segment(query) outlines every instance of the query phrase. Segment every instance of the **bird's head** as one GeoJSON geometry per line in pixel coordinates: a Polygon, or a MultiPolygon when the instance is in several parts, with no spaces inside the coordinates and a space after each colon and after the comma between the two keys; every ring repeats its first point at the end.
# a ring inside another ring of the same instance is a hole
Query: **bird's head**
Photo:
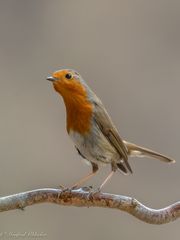
{"type": "Polygon", "coordinates": [[[85,84],[80,75],[76,71],[68,69],[62,69],[64,70],[59,70],[53,73],[51,76],[47,77],[47,80],[51,81],[56,91],[61,94],[63,98],[67,99],[68,98],[73,98],[77,96],[86,96],[87,94],[85,84]]]}

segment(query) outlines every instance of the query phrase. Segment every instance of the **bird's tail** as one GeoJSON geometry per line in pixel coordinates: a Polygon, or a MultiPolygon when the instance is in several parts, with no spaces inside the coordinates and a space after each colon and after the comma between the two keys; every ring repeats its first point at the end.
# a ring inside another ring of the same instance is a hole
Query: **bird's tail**
{"type": "Polygon", "coordinates": [[[166,156],[159,153],[155,152],[151,150],[134,144],[124,141],[123,141],[126,146],[128,150],[128,155],[134,157],[142,157],[146,156],[152,158],[157,159],[164,162],[169,163],[175,163],[175,160],[172,159],[166,156]]]}

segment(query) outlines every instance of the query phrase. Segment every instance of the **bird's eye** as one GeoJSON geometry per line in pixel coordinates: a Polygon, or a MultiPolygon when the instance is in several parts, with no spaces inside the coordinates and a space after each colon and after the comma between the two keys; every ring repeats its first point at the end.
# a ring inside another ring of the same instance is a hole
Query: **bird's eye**
{"type": "Polygon", "coordinates": [[[73,77],[71,73],[68,73],[65,75],[66,79],[72,79],[72,77],[73,77]]]}

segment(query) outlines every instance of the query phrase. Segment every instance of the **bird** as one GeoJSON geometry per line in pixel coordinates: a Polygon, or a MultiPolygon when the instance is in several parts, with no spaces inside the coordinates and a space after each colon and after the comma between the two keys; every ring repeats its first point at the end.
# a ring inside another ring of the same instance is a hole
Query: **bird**
{"type": "Polygon", "coordinates": [[[90,163],[92,170],[89,174],[82,178],[71,187],[75,188],[79,187],[96,174],[101,166],[110,164],[111,168],[111,171],[100,186],[99,191],[103,188],[117,170],[126,175],[132,174],[133,172],[128,160],[131,157],[147,157],[156,159],[168,163],[174,163],[175,160],[147,148],[134,144],[122,139],[117,129],[102,102],[91,89],[77,71],[70,69],[62,69],[52,73],[52,74],[45,79],[51,81],[56,92],[63,98],[66,109],[66,128],[68,134],[74,143],[77,151],[86,162],[90,163]]]}

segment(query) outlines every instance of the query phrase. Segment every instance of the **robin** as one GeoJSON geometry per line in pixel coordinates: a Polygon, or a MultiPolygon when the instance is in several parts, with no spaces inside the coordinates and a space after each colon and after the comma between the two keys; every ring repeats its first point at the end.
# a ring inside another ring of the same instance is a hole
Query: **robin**
{"type": "Polygon", "coordinates": [[[99,189],[100,191],[103,187],[112,176],[118,170],[124,174],[132,174],[132,170],[127,158],[136,156],[141,157],[147,156],[148,157],[157,159],[167,163],[172,163],[176,162],[168,157],[148,149],[123,140],[120,136],[117,129],[113,123],[110,117],[101,101],[89,87],[77,71],[69,69],[65,69],[54,72],[50,77],[46,78],[53,83],[54,88],[63,98],[66,107],[67,123],[67,132],[73,141],[78,152],[84,159],[91,163],[92,167],[92,172],[72,186],[76,188],[96,174],[101,165],[111,164],[111,172],[103,182],[99,189]]]}

